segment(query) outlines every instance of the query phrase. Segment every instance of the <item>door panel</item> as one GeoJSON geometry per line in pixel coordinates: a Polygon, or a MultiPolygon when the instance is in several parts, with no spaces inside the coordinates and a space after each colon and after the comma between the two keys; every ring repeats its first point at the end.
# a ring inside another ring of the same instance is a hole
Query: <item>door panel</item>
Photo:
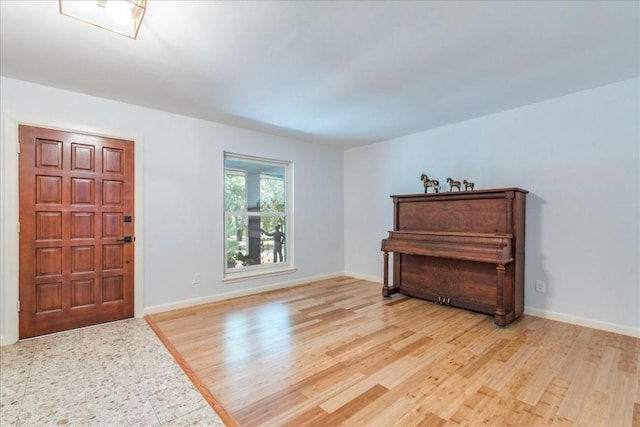
{"type": "Polygon", "coordinates": [[[131,317],[134,311],[134,241],[124,243],[123,236],[134,236],[134,145],[131,141],[25,126],[19,126],[20,148],[20,338],[24,338],[131,317]]]}

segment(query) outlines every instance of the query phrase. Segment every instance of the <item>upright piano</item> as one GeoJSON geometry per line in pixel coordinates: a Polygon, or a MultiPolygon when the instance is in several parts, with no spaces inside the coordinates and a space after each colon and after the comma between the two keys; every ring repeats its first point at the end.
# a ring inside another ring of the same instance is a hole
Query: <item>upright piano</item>
{"type": "Polygon", "coordinates": [[[526,190],[518,188],[494,189],[422,194],[393,195],[394,220],[393,229],[381,243],[384,259],[383,288],[382,293],[385,298],[397,293],[492,315],[497,326],[505,326],[520,317],[524,309],[525,213],[526,190]],[[393,283],[389,285],[389,253],[393,253],[393,283]]]}

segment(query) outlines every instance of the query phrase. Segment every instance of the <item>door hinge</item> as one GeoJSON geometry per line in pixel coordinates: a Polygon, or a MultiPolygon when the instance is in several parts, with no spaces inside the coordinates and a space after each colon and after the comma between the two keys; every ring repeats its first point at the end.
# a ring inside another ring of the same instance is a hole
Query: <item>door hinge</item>
{"type": "Polygon", "coordinates": [[[21,145],[19,144],[21,144],[19,140],[17,146],[17,153],[20,154],[20,149],[21,145]]]}
{"type": "Polygon", "coordinates": [[[20,301],[17,301],[17,311],[19,314],[20,310],[20,301]]]}
{"type": "Polygon", "coordinates": [[[18,222],[17,225],[17,232],[20,233],[20,222],[18,222]]]}

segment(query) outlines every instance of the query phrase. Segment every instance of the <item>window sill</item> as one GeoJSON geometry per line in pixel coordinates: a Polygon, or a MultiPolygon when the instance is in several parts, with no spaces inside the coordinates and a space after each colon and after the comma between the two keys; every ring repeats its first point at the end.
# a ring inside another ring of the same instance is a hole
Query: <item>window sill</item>
{"type": "Polygon", "coordinates": [[[223,283],[231,283],[243,281],[260,278],[275,276],[294,273],[298,270],[291,266],[282,266],[284,267],[272,268],[265,270],[243,271],[231,273],[227,273],[222,280],[223,283]]]}

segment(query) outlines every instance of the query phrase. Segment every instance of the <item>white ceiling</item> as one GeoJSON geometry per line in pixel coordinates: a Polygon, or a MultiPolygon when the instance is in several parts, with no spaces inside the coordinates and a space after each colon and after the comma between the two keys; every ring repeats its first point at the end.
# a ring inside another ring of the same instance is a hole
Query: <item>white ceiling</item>
{"type": "Polygon", "coordinates": [[[586,89],[640,75],[640,2],[636,1],[270,1],[150,1],[137,41],[128,39],[58,14],[58,1],[1,1],[0,6],[0,71],[4,76],[309,141],[350,147],[397,137],[586,89]]]}

